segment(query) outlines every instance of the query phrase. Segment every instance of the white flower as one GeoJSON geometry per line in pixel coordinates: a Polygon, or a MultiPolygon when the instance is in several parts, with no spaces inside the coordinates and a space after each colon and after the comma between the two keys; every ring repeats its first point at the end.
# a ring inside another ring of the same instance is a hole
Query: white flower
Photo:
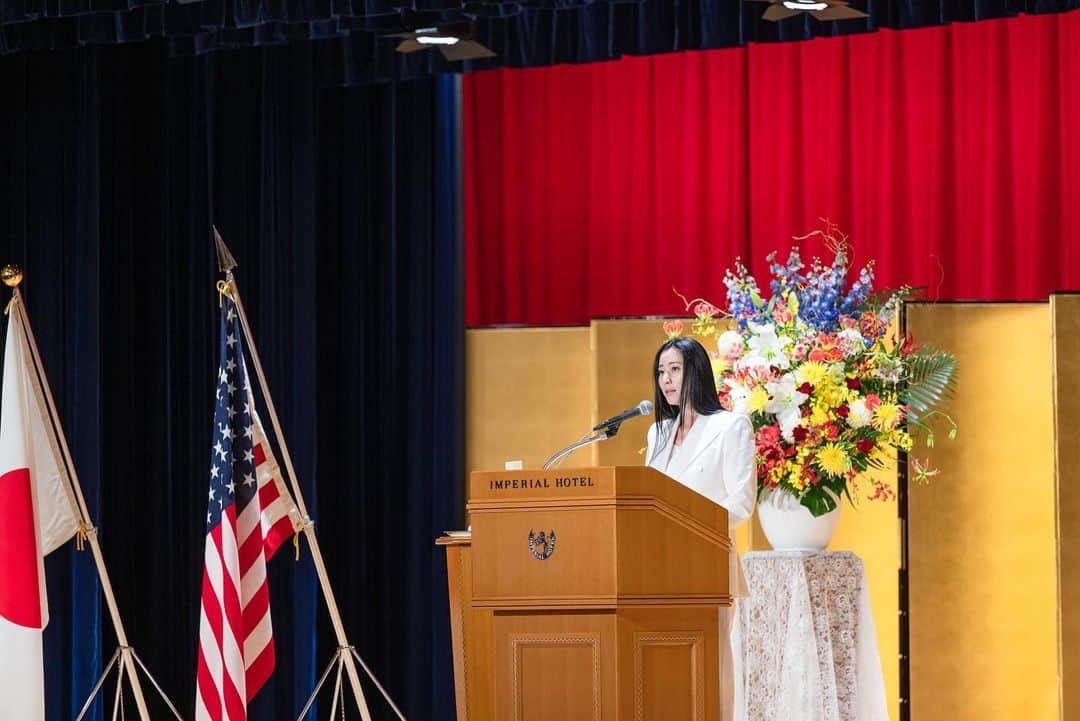
{"type": "Polygon", "coordinates": [[[846,328],[837,334],[839,345],[845,357],[850,357],[863,351],[865,347],[862,334],[857,328],[846,328]]]}
{"type": "Polygon", "coordinates": [[[795,441],[793,431],[796,426],[798,426],[801,419],[801,414],[797,406],[796,408],[786,410],[777,417],[782,437],[788,443],[793,445],[795,441]]]}
{"type": "Polygon", "coordinates": [[[854,429],[861,428],[869,424],[872,418],[872,412],[867,408],[865,400],[861,398],[854,401],[849,404],[849,412],[846,421],[849,426],[854,429]]]}
{"type": "Polygon", "coordinates": [[[808,395],[797,390],[795,375],[788,373],[782,376],[779,380],[766,383],[766,389],[770,395],[770,399],[765,408],[766,412],[773,414],[779,417],[794,410],[797,414],[800,405],[807,399],[808,395]]]}
{"type": "Polygon", "coordinates": [[[729,363],[734,361],[743,355],[745,349],[743,337],[736,331],[729,330],[720,335],[717,342],[718,354],[729,361],[729,363]]]}
{"type": "Polygon", "coordinates": [[[790,361],[785,352],[786,348],[792,343],[791,337],[777,336],[775,326],[770,323],[758,324],[751,323],[749,327],[753,333],[746,343],[749,349],[749,355],[761,356],[768,364],[784,369],[790,367],[790,361]]]}
{"type": "Polygon", "coordinates": [[[875,370],[874,375],[879,378],[887,382],[895,383],[899,382],[903,373],[903,365],[900,359],[886,358],[878,358],[878,366],[875,370]]]}
{"type": "Polygon", "coordinates": [[[751,391],[747,386],[736,380],[729,378],[724,381],[729,389],[729,397],[732,403],[732,412],[748,415],[749,411],[747,404],[751,391]]]}
{"type": "Polygon", "coordinates": [[[770,367],[770,363],[764,356],[754,353],[750,353],[735,361],[733,365],[735,370],[747,370],[758,371],[763,375],[768,373],[770,367]]]}

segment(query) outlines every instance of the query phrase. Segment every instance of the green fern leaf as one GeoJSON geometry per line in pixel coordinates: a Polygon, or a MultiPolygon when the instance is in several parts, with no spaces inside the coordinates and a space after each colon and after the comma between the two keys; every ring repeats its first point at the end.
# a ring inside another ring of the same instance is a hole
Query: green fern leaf
{"type": "Polygon", "coordinates": [[[908,406],[908,422],[916,427],[927,428],[923,419],[955,393],[956,359],[952,354],[936,349],[924,348],[907,359],[908,373],[907,382],[900,394],[900,401],[908,406]]]}

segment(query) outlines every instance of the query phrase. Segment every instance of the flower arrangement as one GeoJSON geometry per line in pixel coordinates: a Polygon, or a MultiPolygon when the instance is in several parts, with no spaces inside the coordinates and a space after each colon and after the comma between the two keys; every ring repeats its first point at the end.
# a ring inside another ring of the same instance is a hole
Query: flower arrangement
{"type": "MultiPolygon", "coordinates": [[[[793,495],[816,517],[834,510],[843,495],[853,503],[858,484],[869,482],[868,498],[880,500],[895,498],[894,490],[883,481],[864,477],[866,470],[880,467],[898,451],[911,451],[918,435],[924,434],[928,448],[934,445],[931,417],[944,417],[950,425],[949,438],[956,437],[956,424],[937,407],[951,394],[957,364],[954,355],[917,344],[910,335],[899,339],[891,327],[902,302],[915,294],[912,288],[873,291],[874,263],[867,263],[849,284],[850,248],[846,237],[827,221],[825,228],[795,240],[821,236],[834,257],[827,266],[815,257],[807,269],[796,246],[783,264],[770,253],[770,295],[766,298],[747,268],[739,261],[725,274],[727,312],[700,298],[686,305],[696,314],[690,331],[696,336],[717,338],[713,360],[721,403],[726,409],[750,416],[756,435],[759,498],[781,489],[793,495]],[[729,315],[737,324],[737,329],[722,331],[720,320],[729,315]]],[[[921,481],[937,473],[927,463],[914,463],[915,479],[921,481]]],[[[681,335],[684,324],[676,320],[664,325],[669,336],[681,335]]]]}

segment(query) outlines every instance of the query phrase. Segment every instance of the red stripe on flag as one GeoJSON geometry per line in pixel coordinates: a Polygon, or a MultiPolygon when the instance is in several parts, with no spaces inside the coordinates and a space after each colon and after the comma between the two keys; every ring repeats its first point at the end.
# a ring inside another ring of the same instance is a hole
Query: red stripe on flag
{"type": "Polygon", "coordinates": [[[265,647],[248,669],[247,674],[248,700],[250,701],[270,676],[275,666],[275,656],[273,643],[271,640],[265,647]]]}
{"type": "Polygon", "coordinates": [[[254,532],[248,534],[247,538],[241,540],[241,544],[239,550],[239,559],[241,578],[246,574],[256,560],[259,559],[263,545],[261,535],[257,527],[254,532]]]}
{"type": "Polygon", "coordinates": [[[212,721],[222,721],[222,711],[218,695],[218,691],[216,683],[205,660],[203,648],[200,643],[197,672],[197,690],[212,721]]]}
{"type": "Polygon", "coordinates": [[[207,618],[207,621],[213,636],[219,646],[221,642],[223,625],[222,616],[222,610],[215,594],[207,572],[204,569],[203,580],[203,588],[202,593],[203,601],[202,606],[207,618]]]}
{"type": "MultiPolygon", "coordinates": [[[[225,701],[227,716],[230,721],[241,721],[246,719],[246,695],[240,693],[237,681],[245,675],[242,656],[244,641],[247,635],[244,627],[239,585],[230,574],[228,558],[224,549],[224,531],[216,534],[218,554],[223,559],[222,576],[222,605],[224,619],[232,638],[240,650],[239,668],[231,665],[227,659],[224,636],[221,642],[222,653],[226,670],[224,682],[225,701]]],[[[219,527],[228,524],[234,538],[236,533],[235,504],[227,507],[219,527]]]]}
{"type": "Polygon", "coordinates": [[[264,543],[265,553],[265,557],[268,561],[284,541],[295,532],[292,523],[287,514],[278,519],[268,531],[264,543]]]}
{"type": "Polygon", "coordinates": [[[3,511],[3,527],[0,533],[0,568],[3,574],[3,581],[0,585],[0,615],[11,622],[28,628],[42,628],[42,620],[39,569],[39,550],[37,546],[35,517],[29,468],[22,468],[9,471],[0,476],[0,507],[3,511]]]}
{"type": "Polygon", "coordinates": [[[269,594],[266,584],[261,584],[249,601],[247,606],[243,610],[243,620],[245,628],[251,630],[255,628],[261,620],[269,611],[269,594]]]}
{"type": "Polygon", "coordinates": [[[260,508],[266,509],[281,495],[277,486],[276,480],[272,479],[263,485],[259,490],[259,498],[260,508]]]}
{"type": "Polygon", "coordinates": [[[261,442],[254,444],[253,449],[255,462],[255,466],[257,467],[263,464],[266,460],[266,455],[261,442]]]}
{"type": "Polygon", "coordinates": [[[226,674],[224,680],[225,685],[224,692],[228,721],[246,721],[247,717],[246,710],[246,700],[242,699],[231,675],[226,674]]]}

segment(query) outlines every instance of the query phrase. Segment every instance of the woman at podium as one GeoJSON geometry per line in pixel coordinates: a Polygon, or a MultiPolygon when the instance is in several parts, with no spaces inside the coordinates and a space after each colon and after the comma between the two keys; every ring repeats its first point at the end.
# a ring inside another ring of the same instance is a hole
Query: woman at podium
{"type": "MultiPolygon", "coordinates": [[[[647,434],[646,464],[725,508],[729,519],[729,536],[734,541],[736,527],[751,517],[756,499],[756,474],[754,437],[750,420],[745,416],[725,411],[719,403],[711,362],[705,349],[695,340],[681,337],[666,341],[657,351],[654,360],[654,422],[647,434]]],[[[721,719],[741,721],[745,717],[741,679],[742,660],[738,651],[737,615],[733,607],[721,610],[720,626],[721,672],[721,719]]],[[[730,588],[735,601],[749,594],[740,561],[733,545],[729,566],[731,570],[730,588]]]]}

